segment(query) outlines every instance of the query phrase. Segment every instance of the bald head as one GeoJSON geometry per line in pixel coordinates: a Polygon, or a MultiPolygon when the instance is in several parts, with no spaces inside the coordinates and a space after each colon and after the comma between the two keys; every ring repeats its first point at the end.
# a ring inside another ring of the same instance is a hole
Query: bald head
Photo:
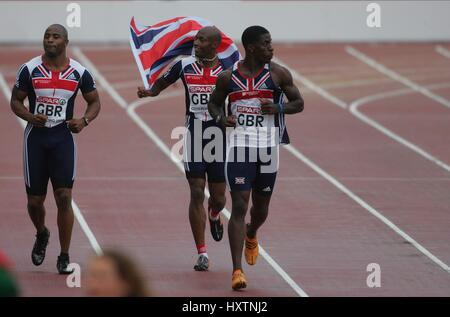
{"type": "Polygon", "coordinates": [[[222,39],[220,30],[217,27],[213,26],[206,26],[199,31],[199,33],[201,32],[210,42],[215,43],[218,47],[220,44],[222,39]]]}
{"type": "Polygon", "coordinates": [[[43,43],[45,55],[50,58],[54,58],[58,56],[65,55],[66,48],[68,44],[68,35],[67,31],[65,27],[59,24],[51,24],[46,30],[44,36],[43,43]]]}
{"type": "Polygon", "coordinates": [[[62,37],[67,41],[68,41],[68,34],[67,30],[63,25],[59,24],[52,24],[46,29],[45,33],[59,34],[62,37]]]}

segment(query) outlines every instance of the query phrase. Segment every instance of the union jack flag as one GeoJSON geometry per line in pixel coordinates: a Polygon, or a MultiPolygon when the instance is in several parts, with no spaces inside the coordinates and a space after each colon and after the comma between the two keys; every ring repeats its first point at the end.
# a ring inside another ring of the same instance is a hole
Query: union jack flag
{"type": "MultiPolygon", "coordinates": [[[[194,55],[193,43],[195,36],[200,29],[206,26],[211,26],[214,24],[202,18],[189,16],[187,17],[178,17],[158,23],[152,26],[146,26],[138,25],[133,17],[130,23],[130,44],[143,81],[146,88],[149,89],[156,80],[171,63],[176,57],[194,55]]],[[[222,41],[217,50],[218,57],[227,69],[242,57],[240,54],[237,47],[229,37],[222,33],[222,41]]]]}

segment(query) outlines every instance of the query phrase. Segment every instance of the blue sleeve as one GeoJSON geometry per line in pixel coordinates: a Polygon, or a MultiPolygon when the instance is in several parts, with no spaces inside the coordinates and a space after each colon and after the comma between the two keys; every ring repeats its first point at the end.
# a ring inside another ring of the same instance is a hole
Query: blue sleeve
{"type": "Polygon", "coordinates": [[[84,95],[85,94],[88,93],[96,89],[96,85],[94,79],[90,73],[86,68],[81,78],[80,85],[80,89],[84,95]]]}
{"type": "Polygon", "coordinates": [[[168,83],[172,84],[178,80],[181,76],[182,70],[182,61],[180,60],[171,67],[163,76],[163,77],[168,83]]]}
{"type": "Polygon", "coordinates": [[[16,77],[15,87],[20,90],[28,92],[31,87],[32,87],[30,74],[28,68],[25,63],[23,64],[18,71],[16,77]]]}

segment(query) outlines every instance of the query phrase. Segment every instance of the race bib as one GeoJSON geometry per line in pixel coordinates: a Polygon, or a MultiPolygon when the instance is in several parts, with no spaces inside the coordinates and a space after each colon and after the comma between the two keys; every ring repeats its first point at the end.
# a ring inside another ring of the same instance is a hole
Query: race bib
{"type": "Polygon", "coordinates": [[[267,126],[265,122],[265,116],[261,115],[260,107],[254,107],[243,105],[238,105],[236,109],[236,117],[237,125],[247,127],[255,127],[257,128],[267,126]]]}
{"type": "Polygon", "coordinates": [[[64,98],[38,96],[36,100],[35,110],[35,114],[40,114],[44,115],[48,117],[47,121],[45,125],[47,127],[52,127],[66,120],[66,116],[67,100],[64,98]]]}
{"type": "Polygon", "coordinates": [[[190,85],[189,88],[189,93],[190,105],[189,110],[194,113],[204,112],[208,112],[208,105],[207,107],[210,97],[210,96],[214,88],[214,86],[204,86],[206,85],[198,86],[190,85]]]}

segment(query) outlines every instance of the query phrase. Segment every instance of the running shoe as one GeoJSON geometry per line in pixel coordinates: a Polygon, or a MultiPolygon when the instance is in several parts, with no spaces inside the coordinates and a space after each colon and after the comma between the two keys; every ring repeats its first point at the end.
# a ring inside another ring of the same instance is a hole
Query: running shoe
{"type": "Polygon", "coordinates": [[[46,249],[49,242],[50,233],[48,229],[46,227],[42,233],[36,234],[36,239],[31,253],[32,263],[36,266],[38,266],[42,264],[45,258],[46,253],[46,249]]]}
{"type": "Polygon", "coordinates": [[[244,274],[241,269],[238,269],[234,271],[232,275],[232,289],[236,291],[247,287],[247,282],[244,274]]]}
{"type": "Polygon", "coordinates": [[[61,274],[70,274],[74,272],[74,269],[69,269],[68,266],[70,264],[70,260],[68,255],[63,254],[57,257],[57,269],[60,275],[61,274]]]}
{"type": "Polygon", "coordinates": [[[207,271],[209,267],[209,261],[208,257],[202,254],[198,257],[196,264],[194,266],[194,270],[197,271],[207,271]]]}

